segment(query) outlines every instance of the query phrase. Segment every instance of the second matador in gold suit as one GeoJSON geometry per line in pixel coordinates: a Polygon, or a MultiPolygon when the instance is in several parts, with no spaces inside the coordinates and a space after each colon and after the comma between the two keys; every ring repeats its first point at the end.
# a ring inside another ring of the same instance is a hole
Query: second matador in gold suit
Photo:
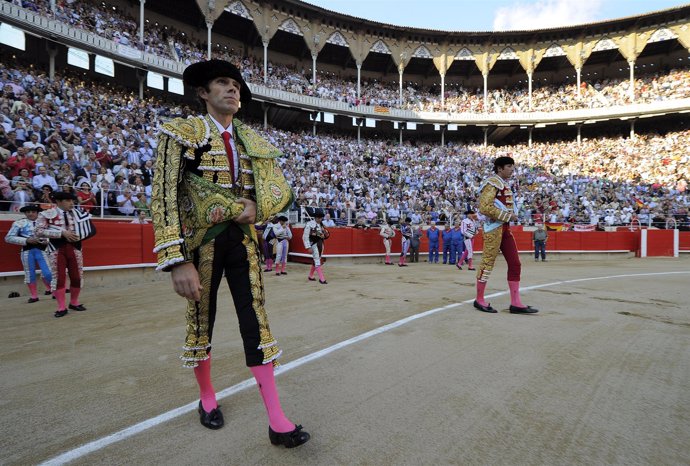
{"type": "Polygon", "coordinates": [[[252,95],[237,67],[223,60],[210,60],[191,65],[184,71],[183,82],[194,89],[206,111],[202,116],[176,119],[162,125],[157,151],[152,204],[158,270],[171,271],[174,291],[187,298],[186,337],[182,359],[186,367],[193,367],[200,390],[199,414],[201,424],[210,429],[219,429],[225,424],[211,381],[211,344],[217,308],[217,291],[224,274],[230,289],[238,318],[246,362],[257,381],[269,418],[269,437],[272,444],[294,447],[309,441],[309,434],[290,421],[282,411],[274,379],[273,366],[281,352],[270,330],[264,306],[264,291],[254,222],[262,222],[285,209],[292,201],[292,191],[276,161],[280,151],[234,117],[241,106],[249,106],[252,95]]]}
{"type": "Polygon", "coordinates": [[[487,219],[484,224],[483,231],[483,249],[481,262],[477,272],[477,296],[474,302],[474,307],[480,311],[492,313],[498,312],[484,299],[484,291],[499,251],[504,255],[508,265],[507,279],[509,286],[511,299],[510,312],[517,314],[537,313],[537,309],[523,305],[520,298],[519,287],[521,267],[517,246],[508,224],[512,220],[517,220],[511,187],[507,184],[507,180],[512,176],[514,169],[514,160],[510,157],[504,157],[495,158],[493,170],[495,174],[489,177],[480,187],[479,210],[487,219]]]}

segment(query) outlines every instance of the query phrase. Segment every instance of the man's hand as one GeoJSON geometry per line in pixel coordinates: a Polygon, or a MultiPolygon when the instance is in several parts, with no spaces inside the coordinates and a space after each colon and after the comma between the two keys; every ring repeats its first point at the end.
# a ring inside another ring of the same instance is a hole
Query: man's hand
{"type": "Polygon", "coordinates": [[[171,273],[174,290],[178,295],[197,302],[201,299],[200,293],[203,289],[200,283],[198,272],[192,263],[186,263],[175,266],[172,270],[171,273]]]}
{"type": "Polygon", "coordinates": [[[256,203],[250,199],[242,198],[238,198],[236,201],[244,206],[244,211],[239,215],[233,219],[236,223],[241,224],[251,224],[255,223],[256,219],[256,203]]]}
{"type": "Polygon", "coordinates": [[[76,233],[66,230],[62,230],[62,236],[69,242],[75,242],[79,241],[79,237],[76,233]]]}
{"type": "Polygon", "coordinates": [[[41,244],[41,242],[39,238],[34,236],[27,238],[27,244],[35,245],[36,244],[41,244]]]}
{"type": "Polygon", "coordinates": [[[517,215],[513,213],[514,214],[511,214],[510,220],[516,222],[518,220],[518,216],[517,215]]]}

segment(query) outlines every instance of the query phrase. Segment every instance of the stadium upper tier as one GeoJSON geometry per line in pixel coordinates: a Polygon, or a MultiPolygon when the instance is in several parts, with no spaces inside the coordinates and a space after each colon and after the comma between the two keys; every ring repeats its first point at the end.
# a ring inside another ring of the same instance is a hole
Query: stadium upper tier
{"type": "Polygon", "coordinates": [[[390,26],[335,13],[297,1],[278,2],[216,1],[212,12],[204,2],[148,0],[110,1],[77,0],[70,2],[58,1],[53,9],[49,0],[1,1],[0,16],[5,21],[49,39],[107,56],[123,63],[179,78],[186,65],[212,55],[239,63],[258,100],[353,116],[373,116],[380,119],[470,124],[502,124],[579,123],[594,119],[634,118],[641,115],[674,113],[690,110],[690,81],[688,51],[690,44],[690,7],[681,7],[631,18],[559,29],[494,33],[451,33],[390,26]],[[207,31],[198,30],[198,24],[206,24],[207,31]]]}

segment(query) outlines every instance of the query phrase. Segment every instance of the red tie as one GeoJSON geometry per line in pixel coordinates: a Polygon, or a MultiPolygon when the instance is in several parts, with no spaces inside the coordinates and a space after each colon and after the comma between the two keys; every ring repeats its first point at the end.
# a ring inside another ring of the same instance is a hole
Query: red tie
{"type": "Polygon", "coordinates": [[[232,136],[230,132],[224,131],[222,134],[226,150],[230,172],[231,181],[234,186],[235,183],[235,178],[234,155],[232,147],[230,143],[232,136]]]}

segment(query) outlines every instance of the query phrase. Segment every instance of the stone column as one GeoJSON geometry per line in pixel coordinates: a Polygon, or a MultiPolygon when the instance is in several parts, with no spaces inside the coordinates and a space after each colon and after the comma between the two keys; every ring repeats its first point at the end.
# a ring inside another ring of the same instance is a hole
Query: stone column
{"type": "Polygon", "coordinates": [[[144,24],[145,20],[144,7],[146,0],[140,0],[140,8],[139,15],[140,13],[139,36],[139,41],[142,46],[143,46],[144,42],[144,24]]]}

